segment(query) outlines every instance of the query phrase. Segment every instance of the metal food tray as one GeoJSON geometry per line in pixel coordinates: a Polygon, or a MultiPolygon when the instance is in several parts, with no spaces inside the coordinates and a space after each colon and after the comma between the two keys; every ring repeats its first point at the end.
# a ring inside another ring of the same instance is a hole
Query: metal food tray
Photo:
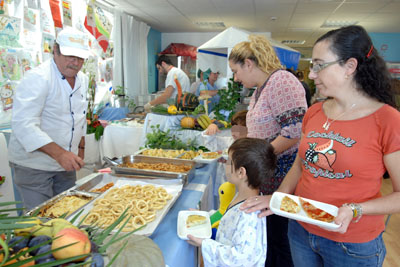
{"type": "MultiPolygon", "coordinates": [[[[78,208],[65,218],[68,218],[72,216],[76,213],[76,212],[90,203],[99,196],[97,195],[99,194],[84,192],[82,192],[74,190],[68,190],[61,193],[46,201],[27,212],[26,213],[27,216],[33,216],[33,215],[41,210],[45,209],[53,205],[57,202],[61,200],[63,198],[67,196],[68,196],[91,197],[92,199],[84,205],[78,208]]],[[[42,217],[43,218],[53,219],[51,217],[42,217]]],[[[38,217],[41,217],[39,214],[38,217]]]]}
{"type": "MultiPolygon", "coordinates": [[[[146,148],[139,150],[135,153],[132,155],[137,156],[148,157],[152,158],[169,159],[166,157],[161,157],[153,156],[143,155],[142,153],[145,151],[151,149],[149,148],[146,148]]],[[[192,161],[195,159],[184,159],[180,158],[189,150],[184,150],[184,152],[183,152],[176,157],[172,158],[173,159],[179,159],[187,161],[192,161]]],[[[165,151],[176,150],[178,149],[163,149],[165,151]]]]}
{"type": "Polygon", "coordinates": [[[195,162],[191,160],[176,159],[164,158],[151,157],[147,156],[135,155],[125,156],[119,161],[120,165],[113,166],[111,167],[115,173],[120,174],[134,174],[147,176],[151,176],[159,178],[166,178],[181,179],[187,182],[190,176],[194,175],[195,167],[195,162]],[[166,163],[191,166],[191,169],[187,172],[182,173],[165,171],[149,170],[123,167],[120,166],[124,163],[134,163],[132,162],[159,163],[166,163]]]}

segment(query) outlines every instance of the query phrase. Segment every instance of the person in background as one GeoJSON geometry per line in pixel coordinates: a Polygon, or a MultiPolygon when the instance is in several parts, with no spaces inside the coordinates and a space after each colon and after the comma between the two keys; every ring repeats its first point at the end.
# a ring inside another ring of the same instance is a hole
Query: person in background
{"type": "Polygon", "coordinates": [[[216,236],[216,240],[198,238],[188,234],[189,243],[196,246],[200,246],[205,266],[244,266],[248,267],[255,266],[259,267],[264,266],[266,257],[267,241],[265,228],[266,224],[265,218],[259,218],[257,213],[249,214],[239,210],[239,205],[248,198],[258,197],[260,193],[258,188],[264,179],[272,179],[276,165],[276,156],[273,148],[269,143],[264,140],[252,138],[240,138],[235,141],[228,150],[229,158],[225,167],[225,171],[228,181],[236,186],[237,193],[229,205],[220,222],[216,236]]]}
{"type": "MultiPolygon", "coordinates": [[[[261,185],[260,190],[263,194],[272,194],[278,187],[295,160],[301,133],[302,120],[307,108],[304,89],[298,79],[291,73],[283,69],[273,48],[265,37],[256,35],[250,35],[249,40],[238,44],[233,48],[229,56],[229,65],[234,75],[234,80],[243,84],[247,88],[257,87],[251,98],[246,118],[247,132],[247,137],[266,139],[274,148],[278,158],[277,168],[273,179],[265,179],[261,185]]],[[[268,247],[266,266],[293,266],[287,234],[288,219],[275,215],[267,217],[268,247]]]]}
{"type": "Polygon", "coordinates": [[[15,96],[12,117],[12,132],[9,145],[9,161],[14,173],[13,180],[22,198],[23,203],[26,209],[31,209],[45,201],[75,185],[76,177],[76,171],[82,168],[84,164],[84,152],[85,144],[84,137],[86,133],[86,121],[88,78],[80,71],[85,59],[89,57],[88,35],[69,27],[64,29],[58,34],[53,51],[53,59],[47,61],[27,73],[17,88],[15,96]]]}
{"type": "Polygon", "coordinates": [[[310,88],[306,82],[304,80],[304,75],[302,71],[298,71],[297,73],[296,71],[296,76],[299,80],[303,86],[305,91],[306,100],[307,102],[307,106],[310,107],[311,103],[311,92],[310,88]]]}
{"type": "Polygon", "coordinates": [[[199,70],[198,68],[197,75],[198,80],[192,83],[191,87],[190,88],[190,92],[194,94],[197,94],[197,90],[199,87],[202,82],[203,84],[203,72],[200,68],[199,70]]]}
{"type": "Polygon", "coordinates": [[[219,103],[220,97],[218,94],[218,89],[216,85],[216,82],[218,78],[219,74],[219,72],[212,72],[210,68],[208,70],[204,72],[204,81],[208,81],[205,84],[204,82],[200,84],[197,91],[197,95],[208,95],[212,97],[209,99],[210,103],[208,106],[208,112],[211,113],[213,107],[218,103],[219,103]]]}
{"type": "Polygon", "coordinates": [[[165,90],[160,96],[149,102],[144,106],[146,112],[149,112],[151,109],[151,107],[156,105],[166,103],[169,98],[175,98],[178,93],[178,86],[174,78],[176,78],[180,85],[182,90],[182,94],[185,92],[190,92],[190,81],[188,77],[184,71],[173,66],[171,61],[166,55],[160,55],[156,62],[156,66],[160,74],[167,75],[165,82],[165,90]]]}
{"type": "MultiPolygon", "coordinates": [[[[306,223],[290,220],[288,233],[294,262],[296,266],[382,266],[386,252],[382,237],[385,228],[384,214],[400,213],[400,113],[395,108],[394,94],[391,87],[390,76],[385,62],[374,47],[370,37],[362,26],[349,26],[330,31],[319,38],[314,45],[309,77],[318,87],[322,95],[329,97],[326,101],[314,104],[310,107],[303,121],[302,138],[298,154],[293,166],[277,191],[323,202],[339,207],[338,213],[333,222],[341,227],[330,230],[306,223]],[[392,193],[382,196],[380,190],[385,170],[389,175],[394,189],[392,193]]],[[[240,207],[248,212],[262,210],[261,217],[270,214],[269,205],[270,195],[249,199],[240,207]]]]}

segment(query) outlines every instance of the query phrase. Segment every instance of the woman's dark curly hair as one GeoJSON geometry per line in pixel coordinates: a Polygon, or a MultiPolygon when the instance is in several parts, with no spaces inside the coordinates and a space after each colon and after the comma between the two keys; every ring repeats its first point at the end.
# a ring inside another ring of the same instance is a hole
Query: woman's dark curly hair
{"type": "Polygon", "coordinates": [[[228,152],[231,153],[232,163],[235,170],[237,170],[241,167],[245,167],[248,180],[247,182],[250,187],[255,189],[259,188],[263,180],[270,179],[273,177],[275,171],[277,158],[274,152],[272,145],[265,140],[256,138],[240,138],[235,141],[229,148],[228,152]]]}
{"type": "Polygon", "coordinates": [[[391,77],[385,62],[374,47],[372,42],[368,34],[363,27],[353,25],[330,31],[318,39],[315,44],[322,41],[329,41],[331,51],[338,56],[338,59],[341,60],[340,64],[344,64],[349,58],[355,58],[358,63],[354,78],[358,89],[362,91],[369,96],[379,101],[395,107],[394,94],[391,87],[391,77]]]}

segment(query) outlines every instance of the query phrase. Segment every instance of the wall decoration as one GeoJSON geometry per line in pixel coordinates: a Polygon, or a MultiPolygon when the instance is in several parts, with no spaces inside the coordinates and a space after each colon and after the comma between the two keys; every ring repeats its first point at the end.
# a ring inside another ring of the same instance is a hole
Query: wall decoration
{"type": "Polygon", "coordinates": [[[105,53],[109,44],[110,33],[112,29],[112,25],[107,18],[101,8],[97,6],[90,3],[87,7],[87,15],[84,24],[86,28],[96,39],[99,44],[102,48],[105,53]]]}
{"type": "Polygon", "coordinates": [[[60,10],[59,1],[57,0],[49,0],[49,2],[53,19],[54,23],[54,26],[58,28],[62,28],[62,23],[60,10]]]}
{"type": "Polygon", "coordinates": [[[11,17],[5,16],[0,16],[0,46],[5,47],[3,46],[14,47],[22,47],[19,43],[19,35],[21,24],[21,20],[18,18],[11,17]]]}
{"type": "Polygon", "coordinates": [[[16,80],[20,80],[21,78],[21,73],[20,68],[18,64],[18,59],[17,55],[16,50],[10,49],[0,49],[0,61],[3,79],[16,80]]]}
{"type": "Polygon", "coordinates": [[[4,111],[10,110],[12,108],[13,100],[12,95],[13,97],[13,90],[11,82],[8,80],[1,86],[0,91],[0,95],[3,108],[4,111]]]}
{"type": "Polygon", "coordinates": [[[63,23],[64,27],[67,26],[71,26],[72,28],[72,15],[71,6],[71,2],[66,0],[63,0],[62,3],[63,19],[63,23]]]}
{"type": "Polygon", "coordinates": [[[31,8],[25,7],[24,10],[24,29],[27,29],[31,31],[36,31],[39,24],[39,10],[36,10],[31,8]]]}

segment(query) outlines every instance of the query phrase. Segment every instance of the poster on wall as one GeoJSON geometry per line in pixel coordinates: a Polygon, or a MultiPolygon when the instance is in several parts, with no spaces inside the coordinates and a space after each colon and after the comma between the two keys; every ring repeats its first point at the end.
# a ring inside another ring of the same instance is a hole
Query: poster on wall
{"type": "Polygon", "coordinates": [[[0,51],[0,60],[2,76],[2,80],[20,80],[21,78],[21,70],[18,63],[18,58],[17,51],[13,49],[9,49],[1,48],[0,51]]]}
{"type": "Polygon", "coordinates": [[[55,40],[55,38],[51,35],[47,34],[43,34],[42,43],[42,49],[43,47],[42,53],[43,61],[45,61],[51,58],[52,58],[53,48],[55,40]]]}
{"type": "Polygon", "coordinates": [[[37,29],[39,24],[39,10],[34,9],[26,7],[24,9],[24,29],[34,32],[38,30],[37,29]]]}
{"type": "Polygon", "coordinates": [[[4,16],[0,16],[0,46],[3,47],[22,47],[19,43],[19,35],[21,27],[21,21],[19,18],[4,16]]]}
{"type": "Polygon", "coordinates": [[[63,0],[62,3],[63,21],[63,26],[71,26],[72,28],[72,17],[71,2],[66,0],[63,0]]]}

